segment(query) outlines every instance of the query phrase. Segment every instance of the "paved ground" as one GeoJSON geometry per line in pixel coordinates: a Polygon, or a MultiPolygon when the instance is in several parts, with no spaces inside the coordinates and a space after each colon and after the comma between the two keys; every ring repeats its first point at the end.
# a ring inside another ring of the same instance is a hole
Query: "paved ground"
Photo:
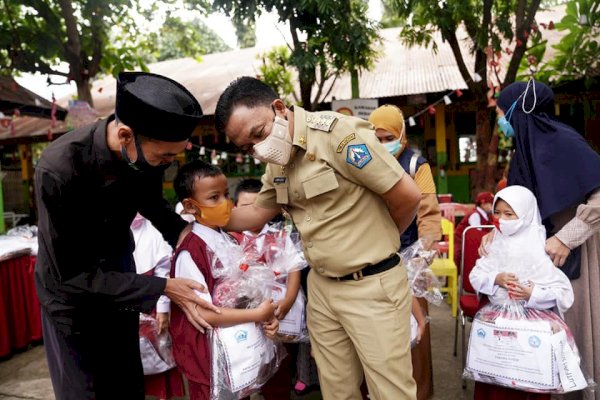
{"type": "MultiPolygon", "coordinates": [[[[460,357],[453,357],[454,321],[451,316],[448,305],[444,304],[440,307],[430,306],[433,359],[434,381],[435,392],[433,398],[439,400],[451,400],[472,399],[473,382],[468,382],[467,389],[463,390],[461,386],[461,372],[460,357]]],[[[43,344],[13,355],[10,359],[0,361],[0,400],[55,400],[48,375],[43,344]]],[[[295,399],[312,400],[322,399],[317,390],[301,397],[294,397],[295,399]]],[[[258,395],[255,400],[261,399],[258,395]]]]}

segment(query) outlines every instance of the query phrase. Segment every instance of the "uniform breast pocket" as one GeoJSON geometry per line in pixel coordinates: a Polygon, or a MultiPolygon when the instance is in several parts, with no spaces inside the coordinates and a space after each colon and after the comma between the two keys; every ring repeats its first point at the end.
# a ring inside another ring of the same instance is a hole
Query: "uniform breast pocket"
{"type": "Polygon", "coordinates": [[[341,212],[348,208],[345,204],[344,197],[345,197],[339,181],[333,169],[329,168],[301,181],[302,186],[307,200],[314,215],[321,219],[324,219],[341,212]]]}

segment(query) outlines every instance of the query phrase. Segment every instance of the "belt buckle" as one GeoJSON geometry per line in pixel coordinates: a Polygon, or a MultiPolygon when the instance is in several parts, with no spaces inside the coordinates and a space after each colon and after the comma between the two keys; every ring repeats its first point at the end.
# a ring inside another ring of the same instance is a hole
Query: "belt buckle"
{"type": "Polygon", "coordinates": [[[357,271],[352,274],[354,280],[359,281],[363,279],[363,274],[362,270],[357,271]]]}

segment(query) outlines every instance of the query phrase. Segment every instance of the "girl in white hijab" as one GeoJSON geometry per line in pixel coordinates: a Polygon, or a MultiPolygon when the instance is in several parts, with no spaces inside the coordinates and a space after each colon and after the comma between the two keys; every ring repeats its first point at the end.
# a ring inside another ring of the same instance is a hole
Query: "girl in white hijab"
{"type": "MultiPolygon", "coordinates": [[[[496,194],[493,205],[495,233],[487,255],[478,260],[469,277],[473,287],[479,294],[486,294],[492,304],[501,306],[498,311],[491,307],[487,312],[485,307],[477,314],[476,319],[485,320],[493,316],[513,319],[544,320],[567,331],[568,329],[562,320],[551,312],[535,310],[556,310],[561,315],[570,308],[574,300],[573,291],[569,280],[563,272],[556,268],[544,249],[546,237],[535,197],[529,189],[517,185],[507,187],[496,194]],[[513,314],[511,318],[505,313],[513,314]]],[[[551,400],[551,390],[544,386],[537,386],[526,380],[515,383],[513,369],[511,378],[495,376],[488,383],[487,378],[479,376],[475,368],[475,377],[474,400],[551,400]]],[[[560,379],[560,386],[556,390],[566,390],[568,381],[560,379]]],[[[579,390],[585,386],[585,378],[582,382],[578,380],[579,390]]],[[[569,331],[569,345],[575,346],[569,331]]],[[[576,347],[568,354],[576,354],[576,347]]],[[[580,362],[576,358],[575,367],[580,362]]]]}
{"type": "Polygon", "coordinates": [[[473,287],[478,293],[487,295],[492,304],[502,304],[508,299],[525,301],[525,307],[542,310],[557,308],[561,315],[573,305],[574,297],[572,287],[566,275],[556,267],[544,249],[546,238],[535,196],[530,190],[522,186],[513,185],[499,191],[494,198],[493,208],[497,233],[490,245],[488,255],[478,260],[469,277],[473,287]]]}

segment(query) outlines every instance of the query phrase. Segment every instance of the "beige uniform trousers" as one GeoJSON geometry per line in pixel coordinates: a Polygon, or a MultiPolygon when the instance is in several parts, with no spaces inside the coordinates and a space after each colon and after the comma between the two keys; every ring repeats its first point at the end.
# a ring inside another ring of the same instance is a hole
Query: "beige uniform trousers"
{"type": "Polygon", "coordinates": [[[322,395],[325,400],[361,400],[360,385],[365,374],[371,400],[416,400],[416,385],[413,379],[410,346],[410,326],[409,322],[411,298],[406,269],[400,265],[378,274],[369,276],[359,281],[336,281],[310,270],[308,281],[308,299],[307,320],[311,342],[318,369],[322,395]]]}

